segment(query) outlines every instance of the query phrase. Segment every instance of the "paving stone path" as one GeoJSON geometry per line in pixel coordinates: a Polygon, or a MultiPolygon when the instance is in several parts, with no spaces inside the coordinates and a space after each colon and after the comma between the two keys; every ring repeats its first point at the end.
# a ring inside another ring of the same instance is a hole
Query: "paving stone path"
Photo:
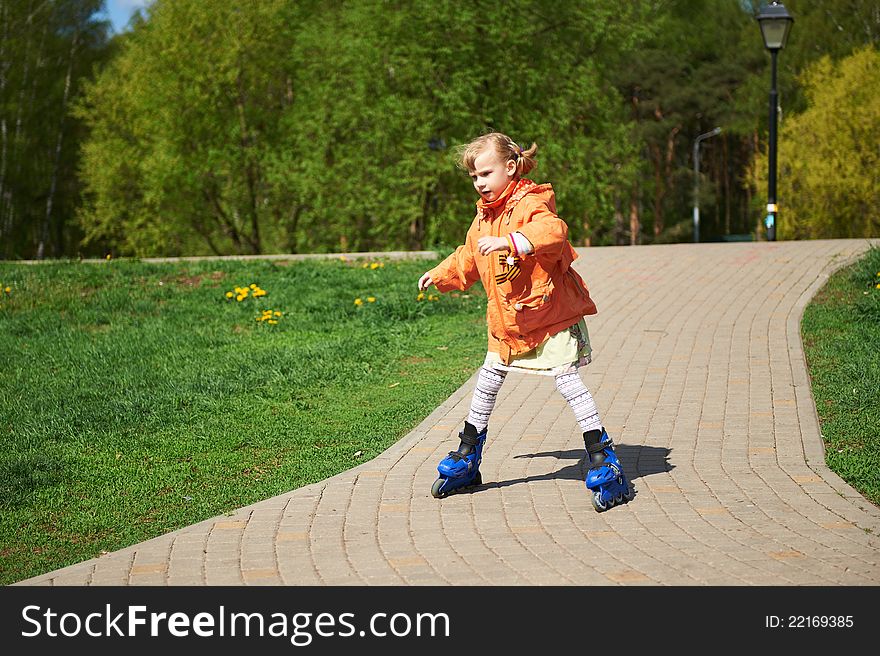
{"type": "Polygon", "coordinates": [[[483,459],[484,486],[437,501],[429,493],[439,460],[456,445],[475,379],[470,380],[410,433],[374,460],[323,481],[106,555],[23,581],[16,585],[502,585],[880,585],[880,511],[827,468],[799,332],[803,309],[832,271],[862,254],[871,244],[865,240],[823,241],[669,245],[581,249],[577,267],[589,284],[600,313],[587,321],[595,351],[593,364],[582,371],[637,493],[630,503],[596,514],[585,491],[582,438],[569,408],[555,390],[552,379],[510,374],[500,394],[483,459]]]}

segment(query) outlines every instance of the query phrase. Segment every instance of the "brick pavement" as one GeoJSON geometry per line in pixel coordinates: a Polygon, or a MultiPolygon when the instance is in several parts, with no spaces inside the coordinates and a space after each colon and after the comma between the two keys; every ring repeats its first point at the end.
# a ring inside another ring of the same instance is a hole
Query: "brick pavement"
{"type": "Polygon", "coordinates": [[[437,462],[452,448],[469,403],[474,377],[405,437],[375,459],[336,476],[110,554],[23,581],[15,585],[497,585],[877,585],[880,581],[880,512],[827,468],[799,334],[802,310],[832,271],[867,250],[866,240],[693,244],[581,249],[578,263],[601,312],[588,320],[595,361],[582,372],[637,491],[633,502],[596,514],[585,491],[582,438],[570,410],[547,378],[510,374],[501,391],[483,457],[483,487],[437,501],[429,495],[437,462]]]}

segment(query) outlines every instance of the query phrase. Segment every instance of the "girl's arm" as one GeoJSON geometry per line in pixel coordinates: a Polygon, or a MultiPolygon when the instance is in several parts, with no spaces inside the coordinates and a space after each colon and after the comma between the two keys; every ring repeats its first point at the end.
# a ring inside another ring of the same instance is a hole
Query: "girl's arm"
{"type": "Polygon", "coordinates": [[[461,245],[441,263],[424,274],[420,280],[420,289],[424,289],[433,284],[442,292],[456,289],[464,291],[480,279],[474,256],[475,245],[472,231],[469,230],[465,244],[461,245]]]}
{"type": "Polygon", "coordinates": [[[536,256],[555,260],[561,258],[567,249],[567,224],[541,199],[528,199],[523,199],[522,203],[529,203],[524,208],[526,212],[525,223],[516,231],[528,240],[536,256]]]}

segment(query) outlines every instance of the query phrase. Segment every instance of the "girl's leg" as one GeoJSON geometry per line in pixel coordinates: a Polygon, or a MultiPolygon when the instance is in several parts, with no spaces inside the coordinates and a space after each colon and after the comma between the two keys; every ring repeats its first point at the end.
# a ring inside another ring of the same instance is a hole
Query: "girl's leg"
{"type": "Polygon", "coordinates": [[[479,371],[477,383],[473,393],[469,414],[462,432],[462,441],[458,449],[459,453],[465,455],[473,451],[474,445],[470,444],[480,434],[484,432],[488,424],[489,419],[494,408],[498,393],[506,377],[507,372],[486,366],[482,366],[479,371]]]}
{"type": "Polygon", "coordinates": [[[556,387],[572,408],[576,418],[583,431],[584,443],[590,466],[586,474],[585,483],[591,494],[591,500],[595,509],[600,512],[620,503],[631,500],[634,494],[612,447],[613,443],[603,428],[594,399],[576,372],[556,376],[556,387]]]}
{"type": "Polygon", "coordinates": [[[602,425],[596,404],[591,394],[582,381],[577,371],[569,373],[561,374],[555,377],[557,389],[569,404],[574,412],[576,420],[584,433],[595,430],[602,432],[602,425]]]}
{"type": "Polygon", "coordinates": [[[482,366],[479,372],[477,383],[473,393],[470,409],[467,421],[475,428],[477,433],[481,432],[487,427],[490,416],[494,408],[498,393],[506,377],[507,372],[498,369],[482,366]]]}
{"type": "Polygon", "coordinates": [[[479,470],[482,457],[482,449],[486,439],[486,430],[489,418],[494,408],[498,392],[506,376],[506,371],[494,369],[490,366],[483,366],[479,371],[468,417],[464,424],[464,429],[459,433],[460,443],[457,451],[450,452],[438,465],[439,478],[435,481],[431,489],[431,495],[438,499],[458,489],[482,484],[482,477],[479,470]]]}

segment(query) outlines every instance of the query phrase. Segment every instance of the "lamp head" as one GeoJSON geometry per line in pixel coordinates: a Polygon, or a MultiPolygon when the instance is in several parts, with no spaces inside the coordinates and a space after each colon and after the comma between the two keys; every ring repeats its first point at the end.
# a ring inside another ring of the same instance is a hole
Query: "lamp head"
{"type": "Polygon", "coordinates": [[[765,46],[769,50],[781,50],[785,45],[794,19],[781,2],[775,1],[763,8],[757,17],[761,30],[765,46]]]}

